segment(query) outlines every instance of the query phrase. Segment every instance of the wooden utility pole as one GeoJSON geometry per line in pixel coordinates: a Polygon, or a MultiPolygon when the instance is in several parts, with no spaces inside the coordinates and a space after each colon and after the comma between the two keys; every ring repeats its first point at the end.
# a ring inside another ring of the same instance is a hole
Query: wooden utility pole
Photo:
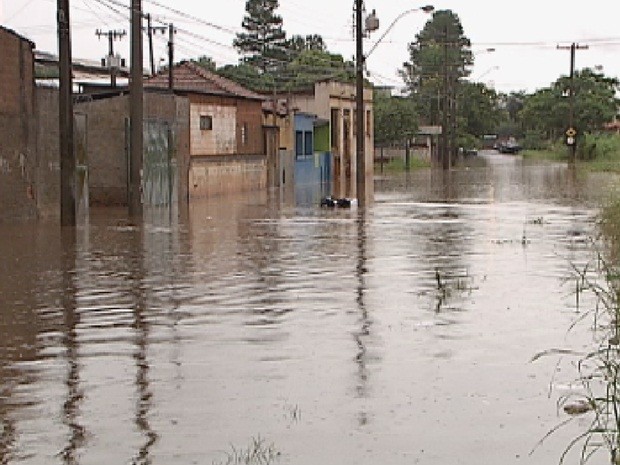
{"type": "Polygon", "coordinates": [[[135,217],[142,216],[142,191],[141,187],[142,181],[141,177],[143,164],[143,61],[142,34],[142,13],[141,0],[131,0],[131,70],[130,93],[130,156],[128,201],[129,215],[135,217]]]}
{"type": "Polygon", "coordinates": [[[444,53],[443,66],[443,72],[442,119],[442,145],[441,149],[442,167],[445,170],[449,169],[451,164],[450,157],[450,152],[449,141],[450,135],[449,124],[449,70],[448,61],[449,57],[448,42],[448,26],[446,25],[444,32],[444,40],[443,49],[444,53]]]}
{"type": "Polygon", "coordinates": [[[151,76],[155,75],[154,49],[153,48],[153,35],[152,18],[150,13],[146,14],[147,24],[147,32],[149,44],[149,59],[151,71],[151,76]]]}
{"type": "Polygon", "coordinates": [[[569,46],[557,46],[557,49],[570,50],[569,91],[568,89],[569,104],[568,127],[566,134],[566,139],[569,150],[569,162],[574,163],[576,159],[576,136],[578,132],[574,126],[574,84],[575,58],[576,50],[590,48],[586,45],[582,45],[573,43],[569,46]]]}
{"type": "Polygon", "coordinates": [[[59,93],[59,137],[61,182],[61,226],[76,226],[75,175],[76,164],[74,150],[73,127],[73,118],[71,48],[69,5],[69,0],[57,0],[57,12],[60,86],[59,93]]]}
{"type": "Polygon", "coordinates": [[[363,0],[355,0],[355,29],[356,51],[356,187],[358,203],[359,207],[364,207],[366,199],[366,173],[365,150],[364,101],[364,90],[363,69],[364,65],[363,44],[363,27],[362,14],[363,0]]]}
{"type": "Polygon", "coordinates": [[[173,69],[174,59],[174,36],[175,32],[176,32],[172,23],[168,25],[169,38],[168,45],[168,88],[172,91],[174,87],[173,81],[174,77],[173,69]]]}

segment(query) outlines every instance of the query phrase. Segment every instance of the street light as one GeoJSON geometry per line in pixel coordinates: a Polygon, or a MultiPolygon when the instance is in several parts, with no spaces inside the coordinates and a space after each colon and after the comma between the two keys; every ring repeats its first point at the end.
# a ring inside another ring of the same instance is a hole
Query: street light
{"type": "Polygon", "coordinates": [[[365,56],[366,59],[371,55],[376,48],[387,35],[399,20],[403,17],[411,13],[418,11],[422,11],[426,13],[430,13],[434,11],[434,6],[430,5],[427,5],[422,7],[410,9],[403,12],[395,18],[382,35],[373,45],[369,51],[365,56]]]}
{"type": "Polygon", "coordinates": [[[429,5],[404,11],[390,24],[386,30],[370,49],[366,56],[363,52],[363,42],[364,32],[370,32],[378,29],[378,21],[374,15],[373,10],[373,20],[368,23],[373,26],[365,31],[362,25],[363,0],[355,0],[354,7],[355,11],[356,53],[356,125],[357,129],[356,136],[356,188],[359,207],[364,207],[366,202],[366,164],[365,155],[364,94],[363,96],[364,86],[363,70],[365,60],[371,54],[399,20],[408,14],[417,11],[423,11],[427,13],[434,11],[434,7],[429,5]]]}

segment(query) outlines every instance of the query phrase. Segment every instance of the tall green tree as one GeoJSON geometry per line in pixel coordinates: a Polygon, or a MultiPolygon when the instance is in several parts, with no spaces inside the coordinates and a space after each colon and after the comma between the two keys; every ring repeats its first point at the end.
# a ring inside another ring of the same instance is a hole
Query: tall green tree
{"type": "Polygon", "coordinates": [[[334,54],[327,51],[312,49],[305,49],[298,53],[296,57],[286,66],[286,71],[279,76],[286,80],[286,88],[293,89],[304,88],[313,85],[316,81],[331,79],[343,82],[354,82],[355,79],[354,66],[353,62],[345,61],[341,54],[334,54]]]}
{"type": "Polygon", "coordinates": [[[275,12],[279,5],[278,0],[247,0],[245,8],[246,13],[242,23],[244,31],[237,34],[233,44],[243,56],[243,62],[259,69],[263,72],[275,70],[287,61],[287,51],[286,34],[283,28],[283,19],[275,12]]]}
{"type": "Polygon", "coordinates": [[[427,123],[438,124],[449,109],[450,103],[456,94],[459,80],[470,75],[470,67],[473,63],[470,40],[464,35],[464,31],[458,16],[450,10],[439,10],[434,13],[432,18],[427,22],[422,30],[408,46],[410,58],[404,65],[401,74],[408,88],[411,95],[415,96],[419,107],[420,115],[427,123]]]}
{"type": "Polygon", "coordinates": [[[311,50],[323,52],[327,51],[326,45],[321,35],[315,34],[303,36],[299,35],[294,35],[286,41],[287,49],[291,52],[295,53],[299,53],[306,50],[311,50]]]}

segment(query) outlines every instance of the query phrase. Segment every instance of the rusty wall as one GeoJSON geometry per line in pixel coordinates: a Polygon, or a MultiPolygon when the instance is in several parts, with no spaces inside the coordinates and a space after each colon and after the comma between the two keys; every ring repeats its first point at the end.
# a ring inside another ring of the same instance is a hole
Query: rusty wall
{"type": "Polygon", "coordinates": [[[237,101],[237,142],[238,154],[243,155],[256,155],[265,153],[264,140],[264,136],[262,126],[262,102],[255,100],[243,100],[241,99],[237,101]]]}

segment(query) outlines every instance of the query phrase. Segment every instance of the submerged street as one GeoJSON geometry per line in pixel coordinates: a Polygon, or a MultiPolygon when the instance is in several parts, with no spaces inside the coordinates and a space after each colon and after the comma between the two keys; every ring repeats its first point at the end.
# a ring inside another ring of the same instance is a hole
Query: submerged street
{"type": "MultiPolygon", "coordinates": [[[[0,464],[155,464],[168,465],[241,463],[249,447],[262,452],[266,462],[301,465],[380,464],[555,464],[569,442],[587,428],[587,422],[578,419],[535,446],[548,432],[568,417],[555,403],[568,392],[578,374],[569,357],[554,355],[531,361],[538,353],[553,349],[586,349],[592,341],[588,319],[570,329],[590,302],[585,297],[576,305],[573,267],[580,269],[595,258],[596,215],[618,183],[613,175],[576,173],[563,164],[525,162],[518,156],[484,152],[449,172],[422,170],[375,179],[375,202],[364,210],[319,208],[318,197],[305,203],[262,193],[226,200],[191,203],[188,219],[171,222],[166,212],[146,212],[143,225],[129,222],[124,209],[92,209],[89,223],[77,228],[75,241],[53,224],[0,225],[0,309],[0,464]]],[[[604,454],[594,457],[592,463],[608,463],[604,454]]]]}

